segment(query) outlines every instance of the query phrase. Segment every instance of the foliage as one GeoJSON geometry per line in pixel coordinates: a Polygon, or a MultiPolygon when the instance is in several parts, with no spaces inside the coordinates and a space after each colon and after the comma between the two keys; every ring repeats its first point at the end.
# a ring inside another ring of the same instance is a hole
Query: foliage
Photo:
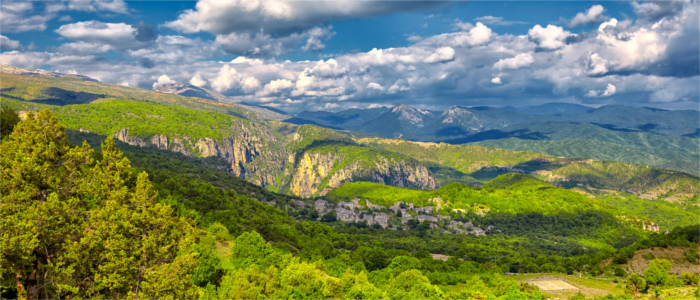
{"type": "Polygon", "coordinates": [[[3,105],[0,111],[0,138],[3,138],[9,135],[12,131],[14,127],[20,120],[20,119],[16,112],[12,108],[3,105]]]}
{"type": "Polygon", "coordinates": [[[169,206],[158,203],[158,195],[145,173],[135,174],[129,162],[115,146],[112,139],[107,139],[102,146],[101,157],[96,158],[92,149],[86,144],[80,147],[72,147],[67,141],[62,128],[50,112],[44,110],[35,116],[28,112],[26,120],[18,123],[8,140],[0,144],[1,222],[0,264],[2,268],[2,286],[4,290],[15,290],[18,298],[93,297],[193,297],[197,293],[190,279],[190,270],[197,256],[192,248],[195,237],[191,221],[174,215],[169,206]]]}
{"type": "Polygon", "coordinates": [[[663,286],[667,284],[669,280],[669,276],[668,272],[672,266],[671,262],[665,259],[655,259],[650,261],[648,267],[644,272],[644,276],[646,280],[649,285],[654,285],[663,286]]]}

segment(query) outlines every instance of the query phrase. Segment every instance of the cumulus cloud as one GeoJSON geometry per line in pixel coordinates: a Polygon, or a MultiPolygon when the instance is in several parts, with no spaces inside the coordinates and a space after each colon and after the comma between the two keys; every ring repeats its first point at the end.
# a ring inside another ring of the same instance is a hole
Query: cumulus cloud
{"type": "Polygon", "coordinates": [[[160,76],[159,76],[156,82],[154,82],[152,86],[154,89],[160,86],[177,83],[168,76],[164,74],[160,76]]]}
{"type": "Polygon", "coordinates": [[[262,31],[266,33],[276,35],[305,30],[335,19],[355,17],[365,17],[381,15],[392,12],[418,9],[437,5],[436,3],[414,2],[358,1],[347,0],[333,1],[293,1],[285,0],[273,1],[251,0],[225,1],[207,0],[199,0],[194,9],[188,10],[179,15],[177,19],[168,23],[167,26],[186,33],[205,31],[215,34],[228,34],[234,32],[255,32],[262,31]]]}
{"type": "Polygon", "coordinates": [[[632,6],[635,13],[640,19],[645,21],[654,22],[666,17],[671,17],[676,15],[683,11],[684,7],[688,4],[688,1],[676,1],[672,0],[670,1],[657,2],[649,1],[642,2],[636,1],[632,1],[632,6]]]}
{"type": "Polygon", "coordinates": [[[238,72],[231,64],[226,64],[221,67],[217,76],[212,82],[212,86],[216,91],[220,92],[235,89],[247,93],[254,93],[260,86],[260,82],[255,76],[247,76],[238,72]]]}
{"type": "Polygon", "coordinates": [[[559,101],[564,98],[589,104],[616,103],[679,105],[697,104],[698,95],[698,15],[696,6],[686,5],[681,11],[656,19],[605,20],[598,28],[575,35],[556,25],[535,25],[524,35],[499,34],[488,27],[484,18],[475,24],[458,22],[453,31],[412,39],[407,46],[331,55],[315,60],[279,60],[273,56],[295,47],[312,51],[323,46],[325,33],[332,34],[332,29],[323,23],[315,23],[293,31],[244,30],[216,33],[215,41],[184,35],[145,34],[137,38],[140,25],[116,23],[65,25],[60,29],[70,41],[59,47],[57,52],[7,51],[0,53],[0,62],[28,67],[51,66],[58,71],[72,71],[108,82],[149,88],[165,74],[167,79],[212,89],[240,101],[262,102],[275,107],[296,110],[322,106],[337,109],[374,104],[387,105],[422,101],[425,105],[483,104],[514,105],[518,99],[537,99],[541,101],[559,101]],[[130,58],[124,61],[109,60],[95,54],[108,49],[120,51],[130,58]],[[216,61],[237,52],[235,59],[225,62],[216,61]],[[120,36],[126,40],[119,44],[111,36],[120,36]]]}
{"type": "Polygon", "coordinates": [[[105,11],[124,14],[128,12],[126,3],[122,0],[70,0],[66,5],[66,10],[87,11],[105,11]]]}
{"type": "Polygon", "coordinates": [[[200,73],[196,73],[190,80],[189,83],[194,86],[198,87],[202,87],[206,85],[207,82],[205,81],[200,73]]]}
{"type": "Polygon", "coordinates": [[[94,54],[103,53],[114,49],[111,45],[99,43],[79,41],[80,42],[65,43],[58,47],[59,51],[64,53],[84,55],[90,54],[94,54]]]}
{"type": "Polygon", "coordinates": [[[264,90],[264,94],[268,95],[271,94],[278,94],[284,91],[290,90],[294,85],[291,80],[283,79],[278,79],[270,81],[266,84],[265,85],[263,89],[264,90]]]}
{"type": "MultiPolygon", "coordinates": [[[[81,0],[59,1],[19,1],[8,0],[0,2],[0,26],[3,32],[15,32],[38,31],[46,30],[46,23],[57,17],[59,12],[66,11],[110,12],[123,14],[128,12],[127,6],[123,0],[81,0]]],[[[69,18],[71,16],[62,16],[61,19],[69,18]]]]}
{"type": "Polygon", "coordinates": [[[194,9],[186,10],[173,21],[166,23],[166,26],[184,33],[208,32],[215,35],[217,43],[229,52],[237,54],[267,54],[278,55],[288,51],[303,41],[302,50],[307,51],[324,49],[323,39],[332,36],[332,32],[322,25],[331,20],[344,18],[377,16],[397,11],[413,10],[437,5],[437,2],[412,2],[358,1],[349,0],[335,1],[301,1],[281,0],[277,1],[245,0],[231,1],[199,0],[194,9]]]}
{"type": "Polygon", "coordinates": [[[500,70],[505,69],[515,69],[530,65],[534,62],[533,56],[529,53],[521,53],[514,57],[501,59],[496,62],[493,67],[500,70]]]}
{"type": "Polygon", "coordinates": [[[0,50],[17,50],[21,48],[21,45],[19,41],[13,40],[5,36],[0,34],[0,50]]]}
{"type": "Polygon", "coordinates": [[[479,45],[488,42],[491,37],[492,33],[491,29],[480,22],[477,22],[475,26],[468,31],[467,43],[470,45],[479,45]]]}
{"type": "Polygon", "coordinates": [[[453,48],[449,47],[443,47],[436,49],[434,53],[430,54],[423,62],[430,63],[443,62],[448,61],[454,59],[455,54],[455,50],[453,48]]]}
{"type": "Polygon", "coordinates": [[[562,47],[566,44],[566,39],[570,37],[571,33],[563,29],[562,27],[550,24],[545,27],[543,27],[538,24],[531,28],[528,32],[528,36],[531,40],[537,44],[540,49],[547,50],[554,50],[558,49],[562,47]]]}
{"type": "Polygon", "coordinates": [[[586,93],[585,97],[607,97],[611,96],[615,94],[617,89],[615,85],[608,83],[605,89],[601,91],[594,90],[590,90],[586,93]]]}
{"type": "Polygon", "coordinates": [[[570,21],[569,26],[571,27],[575,27],[579,26],[592,24],[601,21],[603,16],[604,8],[602,5],[592,5],[585,13],[581,12],[577,13],[575,17],[570,21]]]}
{"type": "Polygon", "coordinates": [[[131,47],[137,41],[135,36],[137,32],[136,28],[124,23],[106,23],[98,21],[86,21],[63,25],[56,30],[56,33],[71,40],[93,43],[98,43],[120,48],[123,47],[131,47]]]}
{"type": "Polygon", "coordinates": [[[2,1],[0,4],[0,26],[3,32],[17,32],[34,31],[36,30],[41,31],[46,29],[46,23],[55,16],[51,14],[34,14],[34,2],[28,2],[2,1]]]}

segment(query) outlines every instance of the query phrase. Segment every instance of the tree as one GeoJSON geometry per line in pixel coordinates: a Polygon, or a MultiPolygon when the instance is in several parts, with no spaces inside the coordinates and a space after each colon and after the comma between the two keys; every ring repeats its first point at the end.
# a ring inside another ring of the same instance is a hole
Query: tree
{"type": "Polygon", "coordinates": [[[626,283],[626,287],[627,291],[631,293],[633,295],[637,295],[638,293],[642,293],[646,292],[648,286],[646,280],[641,276],[638,274],[634,273],[627,277],[626,283]]]}
{"type": "Polygon", "coordinates": [[[671,262],[665,259],[655,259],[650,261],[649,265],[644,272],[644,276],[646,280],[649,285],[655,285],[662,286],[667,283],[669,278],[668,273],[672,265],[671,262]]]}
{"type": "Polygon", "coordinates": [[[67,141],[63,129],[49,111],[43,111],[35,115],[29,112],[26,119],[17,124],[9,138],[0,145],[0,234],[0,261],[3,289],[14,291],[17,298],[99,297],[116,298],[132,297],[159,298],[165,297],[188,298],[196,297],[198,293],[190,278],[190,272],[197,255],[194,251],[194,227],[191,221],[176,216],[169,206],[158,203],[158,195],[145,172],[135,176],[128,161],[109,138],[102,144],[102,159],[96,161],[92,149],[85,143],[80,147],[73,147],[67,141]]]}
{"type": "Polygon", "coordinates": [[[16,112],[11,108],[4,105],[0,110],[0,138],[3,138],[11,133],[14,127],[20,120],[20,119],[16,112]]]}
{"type": "Polygon", "coordinates": [[[428,278],[423,275],[419,270],[412,269],[404,272],[392,279],[387,290],[387,294],[390,299],[437,299],[443,297],[443,292],[438,287],[431,284],[428,278]]]}
{"type": "Polygon", "coordinates": [[[251,232],[244,232],[238,236],[235,240],[231,258],[232,258],[234,264],[238,267],[246,267],[255,264],[263,265],[266,261],[266,258],[272,254],[273,249],[257,232],[253,231],[251,232]]]}

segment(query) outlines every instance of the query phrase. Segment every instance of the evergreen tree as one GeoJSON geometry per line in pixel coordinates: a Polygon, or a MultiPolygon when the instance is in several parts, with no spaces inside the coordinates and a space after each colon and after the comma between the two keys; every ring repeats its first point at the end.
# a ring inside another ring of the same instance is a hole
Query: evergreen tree
{"type": "Polygon", "coordinates": [[[63,129],[49,111],[43,111],[35,115],[31,113],[15,127],[9,139],[0,144],[0,234],[0,265],[4,295],[20,298],[95,297],[118,298],[130,297],[159,298],[193,298],[199,295],[189,276],[197,255],[193,248],[195,237],[194,225],[189,221],[176,216],[169,206],[158,203],[158,195],[145,172],[135,176],[129,162],[115,146],[111,137],[102,144],[102,158],[96,160],[93,150],[85,143],[80,147],[72,147],[67,141],[63,129]]]}

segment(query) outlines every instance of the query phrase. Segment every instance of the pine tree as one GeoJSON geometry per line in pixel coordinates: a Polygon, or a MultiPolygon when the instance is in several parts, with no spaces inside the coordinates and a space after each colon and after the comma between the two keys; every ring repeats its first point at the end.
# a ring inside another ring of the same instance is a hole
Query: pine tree
{"type": "Polygon", "coordinates": [[[150,298],[194,298],[198,296],[198,290],[189,277],[197,256],[195,248],[195,228],[191,221],[177,216],[170,207],[158,202],[158,194],[145,173],[135,175],[129,162],[116,147],[114,141],[109,137],[102,145],[102,159],[96,159],[93,150],[85,143],[80,147],[72,147],[67,141],[63,129],[49,111],[43,111],[35,116],[31,113],[16,126],[9,139],[0,144],[0,191],[2,195],[0,203],[0,249],[1,285],[6,295],[30,299],[63,297],[150,298]]]}

